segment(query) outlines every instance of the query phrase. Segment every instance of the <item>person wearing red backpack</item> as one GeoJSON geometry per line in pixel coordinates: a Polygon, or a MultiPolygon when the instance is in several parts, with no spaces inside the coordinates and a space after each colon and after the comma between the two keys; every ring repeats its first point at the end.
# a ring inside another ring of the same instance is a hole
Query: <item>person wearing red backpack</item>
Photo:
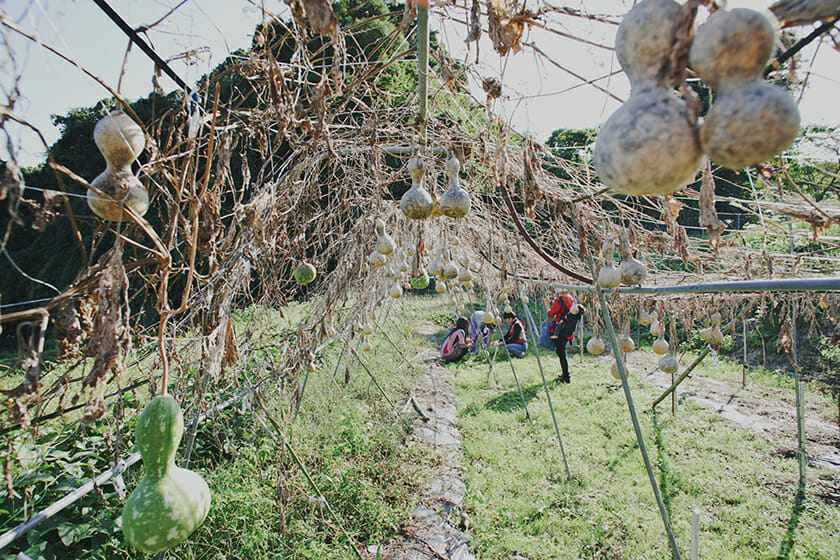
{"type": "Polygon", "coordinates": [[[559,289],[549,308],[549,299],[545,298],[544,302],[548,310],[548,316],[553,321],[551,327],[551,338],[555,344],[555,350],[560,362],[562,373],[559,379],[562,383],[570,383],[570,376],[566,351],[566,347],[569,341],[574,340],[574,330],[583,312],[583,307],[576,304],[566,289],[559,289]]]}
{"type": "Polygon", "coordinates": [[[441,344],[440,351],[440,360],[444,363],[456,362],[465,356],[473,342],[466,334],[469,329],[469,321],[463,317],[458,317],[455,327],[448,332],[441,344]]]}

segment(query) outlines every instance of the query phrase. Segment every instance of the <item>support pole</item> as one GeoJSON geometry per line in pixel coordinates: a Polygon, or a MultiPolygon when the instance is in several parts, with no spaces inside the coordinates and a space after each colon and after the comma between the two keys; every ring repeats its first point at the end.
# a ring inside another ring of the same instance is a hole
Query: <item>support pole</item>
{"type": "MultiPolygon", "coordinates": [[[[541,362],[540,358],[538,345],[534,343],[534,353],[536,357],[544,388],[546,393],[548,406],[551,414],[562,457],[564,464],[567,480],[571,480],[571,476],[558,424],[551,399],[550,392],[541,362]]],[[[533,341],[537,341],[539,337],[539,331],[534,322],[533,317],[527,305],[524,308],[526,315],[526,323],[527,327],[531,332],[527,334],[533,341]]],[[[517,279],[516,283],[518,298],[522,301],[522,295],[519,284],[518,279],[514,273],[514,278],[517,279]]],[[[514,270],[513,263],[508,254],[508,261],[512,270],[514,270]]]]}
{"type": "Polygon", "coordinates": [[[429,0],[416,0],[417,11],[418,31],[417,57],[418,65],[418,122],[420,134],[420,144],[425,151],[427,135],[427,113],[428,91],[428,68],[429,46],[429,0]]]}
{"type": "MultiPolygon", "coordinates": [[[[595,289],[601,308],[610,343],[613,349],[621,379],[622,385],[630,414],[637,441],[655,497],[670,545],[673,560],[680,560],[680,555],[673,531],[670,524],[669,518],[646,448],[630,390],[624,361],[620,356],[620,352],[615,352],[619,347],[617,338],[611,318],[607,302],[602,290],[596,284],[595,289]]],[[[594,277],[595,276],[594,265],[590,262],[594,277]]]]}
{"type": "MultiPolygon", "coordinates": [[[[797,335],[797,308],[795,296],[793,296],[791,303],[791,320],[792,326],[791,349],[791,358],[794,369],[797,418],[797,428],[799,471],[799,486],[800,490],[804,491],[806,485],[807,453],[804,444],[805,431],[804,420],[804,399],[802,391],[801,382],[800,368],[797,361],[797,347],[796,343],[797,335]]],[[[788,222],[790,254],[794,254],[794,244],[792,222],[788,222]]]]}

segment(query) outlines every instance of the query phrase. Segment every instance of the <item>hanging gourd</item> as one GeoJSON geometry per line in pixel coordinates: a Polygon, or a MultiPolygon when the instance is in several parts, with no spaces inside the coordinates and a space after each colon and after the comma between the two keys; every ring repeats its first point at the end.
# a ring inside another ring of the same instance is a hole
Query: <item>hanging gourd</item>
{"type": "Polygon", "coordinates": [[[363,329],[363,334],[367,336],[372,335],[373,333],[373,329],[369,322],[364,324],[363,329]]]}
{"type": "Polygon", "coordinates": [[[431,196],[424,188],[425,164],[420,156],[418,155],[411,158],[408,163],[408,170],[412,180],[412,186],[402,196],[400,202],[400,208],[404,215],[410,219],[419,220],[427,218],[432,214],[434,202],[431,196]]]}
{"type": "Polygon", "coordinates": [[[506,313],[513,313],[513,309],[510,304],[506,304],[504,307],[503,312],[506,313]]]}
{"type": "Polygon", "coordinates": [[[652,320],[651,314],[644,310],[640,312],[639,320],[639,324],[643,326],[647,326],[651,324],[652,320]]]}
{"type": "Polygon", "coordinates": [[[396,244],[391,236],[385,233],[385,222],[382,220],[377,218],[375,224],[375,228],[378,235],[376,249],[381,255],[392,255],[396,249],[396,244]]]}
{"type": "Polygon", "coordinates": [[[651,318],[652,320],[650,324],[649,331],[652,336],[657,337],[663,332],[661,323],[658,319],[658,315],[656,311],[651,313],[651,318]]]}
{"type": "Polygon", "coordinates": [[[387,257],[375,249],[368,257],[368,264],[372,267],[377,268],[385,266],[387,263],[387,257]]]}
{"type": "Polygon", "coordinates": [[[618,287],[621,282],[621,274],[618,269],[614,266],[614,247],[612,242],[606,242],[602,251],[604,259],[604,265],[599,271],[596,282],[599,287],[603,289],[612,289],[618,287]]]}
{"type": "Polygon", "coordinates": [[[668,341],[664,337],[664,329],[660,329],[659,335],[656,340],[652,345],[652,349],[655,354],[662,355],[667,354],[669,347],[668,341]]]}
{"type": "Polygon", "coordinates": [[[204,520],[209,510],[211,498],[208,486],[198,473],[175,466],[175,455],[184,431],[183,415],[177,402],[170,395],[162,395],[154,398],[139,415],[135,430],[137,447],[142,457],[144,466],[144,477],[128,498],[122,512],[122,529],[130,546],[147,553],[158,553],[166,550],[185,540],[204,520]]]}
{"type": "Polygon", "coordinates": [[[586,351],[595,356],[600,355],[605,351],[605,345],[604,341],[600,338],[597,332],[587,341],[586,347],[586,351]]]}
{"type": "Polygon", "coordinates": [[[131,170],[132,164],[145,147],[145,139],[142,129],[124,112],[118,109],[113,111],[98,121],[94,128],[93,134],[96,145],[106,161],[106,169],[92,181],[91,185],[103,193],[105,198],[88,188],[86,197],[88,206],[98,217],[112,221],[122,221],[126,219],[123,207],[128,207],[141,217],[149,209],[149,199],[148,192],[131,170]]]}
{"type": "Polygon", "coordinates": [[[444,263],[442,256],[442,248],[436,254],[434,259],[429,263],[428,270],[429,274],[434,276],[441,277],[443,269],[444,263]]]}
{"type": "Polygon", "coordinates": [[[456,263],[452,260],[450,255],[447,259],[443,267],[441,272],[441,276],[446,280],[452,280],[459,277],[459,269],[456,263]]]}
{"type": "Polygon", "coordinates": [[[612,377],[618,380],[622,379],[621,378],[620,370],[619,370],[617,362],[613,362],[612,366],[611,367],[611,373],[612,377]]]}
{"type": "Polygon", "coordinates": [[[621,247],[620,252],[622,259],[619,267],[619,271],[621,275],[621,283],[625,285],[632,286],[640,285],[646,279],[647,271],[646,266],[641,262],[633,257],[629,243],[627,232],[623,230],[621,236],[621,247]]]}
{"type": "Polygon", "coordinates": [[[402,289],[399,284],[399,283],[395,281],[391,288],[390,293],[390,297],[396,299],[400,298],[402,295],[402,289]]]}
{"type": "Polygon", "coordinates": [[[445,164],[445,173],[449,180],[449,186],[439,199],[440,210],[443,215],[453,218],[461,218],[468,214],[471,206],[470,198],[468,193],[460,187],[459,182],[460,163],[453,153],[447,160],[445,164]]]}
{"type": "Polygon", "coordinates": [[[489,302],[488,302],[487,306],[481,317],[483,324],[495,324],[495,315],[492,311],[489,302]]]}
{"type": "Polygon", "coordinates": [[[422,290],[428,287],[430,282],[430,279],[428,274],[425,270],[421,270],[419,275],[411,277],[410,282],[412,289],[417,290],[422,290]]]}
{"type": "Polygon", "coordinates": [[[635,344],[633,340],[628,333],[622,333],[616,338],[618,339],[619,347],[624,354],[632,352],[635,348],[635,344]]]}
{"type": "Polygon", "coordinates": [[[469,261],[466,256],[464,259],[464,265],[459,271],[458,278],[461,283],[466,283],[471,281],[473,277],[472,273],[469,268],[469,261]]]}
{"type": "Polygon", "coordinates": [[[446,291],[446,287],[447,287],[445,282],[441,280],[437,280],[435,286],[435,291],[438,293],[442,293],[446,291]]]}
{"type": "Polygon", "coordinates": [[[633,195],[672,193],[693,179],[700,167],[702,155],[693,116],[682,99],[673,90],[673,77],[682,74],[673,68],[673,55],[676,45],[682,39],[685,16],[683,6],[672,0],[642,0],[627,13],[618,27],[615,43],[616,55],[631,84],[630,96],[599,130],[593,152],[593,162],[600,180],[617,192],[633,195]]]}
{"type": "Polygon", "coordinates": [[[702,148],[714,163],[737,170],[764,162],[780,153],[791,144],[798,134],[800,118],[795,101],[783,87],[763,81],[762,74],[776,47],[776,35],[772,22],[761,13],[745,8],[723,9],[716,10],[697,31],[689,52],[690,65],[707,85],[717,92],[699,130],[699,136],[702,148]]]}
{"type": "Polygon", "coordinates": [[[294,278],[299,284],[304,285],[311,283],[316,278],[317,272],[313,265],[304,260],[303,262],[296,267],[294,274],[294,278]]]}
{"type": "Polygon", "coordinates": [[[723,341],[723,334],[720,328],[720,325],[722,318],[719,312],[714,312],[711,317],[712,326],[704,330],[701,334],[703,340],[713,347],[719,347],[723,341]]]}

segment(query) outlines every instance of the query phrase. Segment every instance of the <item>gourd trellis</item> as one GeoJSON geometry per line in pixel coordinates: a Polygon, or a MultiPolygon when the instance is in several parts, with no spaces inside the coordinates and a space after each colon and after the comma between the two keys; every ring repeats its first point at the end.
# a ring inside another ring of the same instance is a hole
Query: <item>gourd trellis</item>
{"type": "MultiPolygon", "coordinates": [[[[459,64],[439,50],[431,70],[422,40],[428,30],[428,15],[421,1],[419,30],[413,26],[415,6],[392,15],[400,24],[379,40],[380,51],[354,48],[354,32],[328,25],[310,33],[303,13],[287,22],[269,12],[248,53],[185,97],[183,110],[158,115],[146,124],[147,148],[139,178],[151,193],[154,224],[137,215],[122,224],[99,224],[96,233],[78,229],[80,206],[70,203],[92,180],[50,160],[61,191],[40,192],[16,174],[14,146],[0,190],[13,217],[25,222],[67,220],[87,264],[74,283],[37,302],[2,301],[2,323],[17,325],[23,350],[21,383],[3,387],[12,404],[0,430],[7,437],[24,436],[29,428],[84,407],[83,422],[107,415],[106,399],[148,383],[154,389],[166,371],[174,394],[186,396],[193,381],[180,357],[197,341],[197,374],[219,394],[237,392],[236,359],[251,348],[239,348],[229,318],[243,296],[266,306],[281,306],[298,294],[289,273],[303,257],[319,266],[319,278],[307,291],[315,309],[291,334],[278,338],[282,360],[274,364],[276,375],[296,384],[304,379],[306,366],[336,330],[348,346],[354,323],[368,321],[392,282],[379,270],[366,270],[365,262],[374,242],[373,217],[382,218],[400,246],[422,250],[434,240],[448,240],[456,259],[469,258],[479,291],[494,299],[511,277],[530,281],[524,292],[534,296],[539,281],[556,283],[557,270],[585,281],[594,274],[586,259],[625,229],[638,256],[644,256],[656,286],[620,292],[669,294],[656,304],[671,310],[683,292],[722,293],[733,279],[764,279],[750,290],[780,290],[796,276],[803,294],[823,293],[820,307],[837,316],[836,280],[823,277],[838,271],[838,238],[822,233],[840,214],[811,199],[791,177],[783,160],[749,175],[750,183],[777,187],[779,200],[762,200],[743,187],[743,195],[717,198],[747,211],[759,225],[747,239],[717,218],[714,199],[697,186],[667,197],[622,197],[601,186],[587,162],[564,158],[517,133],[492,111],[500,83],[481,64],[459,64]],[[406,159],[416,149],[427,163],[430,190],[440,192],[441,149],[458,155],[474,208],[466,218],[409,222],[397,209],[393,194],[406,187],[406,159]],[[418,32],[419,91],[395,103],[376,88],[373,81],[388,69],[415,65],[414,49],[406,37],[418,32]],[[91,327],[106,307],[122,310],[139,346],[130,351],[115,332],[92,338],[91,327]],[[49,316],[68,370],[58,379],[41,370],[40,357],[49,316]],[[814,248],[805,253],[772,249],[784,241],[809,234],[784,227],[793,219],[812,224],[814,248]],[[700,197],[700,224],[710,232],[710,243],[678,221],[700,197]],[[124,274],[139,288],[130,301],[105,287],[107,278],[124,274]],[[154,305],[164,319],[146,331],[134,301],[154,305]],[[140,374],[126,380],[117,375],[131,356],[158,356],[135,365],[140,374]],[[464,76],[485,85],[487,112],[466,85],[464,76]],[[278,63],[277,55],[282,45],[298,45],[289,59],[278,63]],[[229,76],[239,73],[250,89],[238,89],[229,76]],[[86,356],[112,357],[94,368],[86,356]],[[181,342],[197,326],[201,333],[196,341],[181,342]],[[258,280],[259,293],[249,293],[249,278],[258,280]],[[167,282],[180,290],[158,290],[167,282]]],[[[548,6],[535,14],[515,5],[494,6],[488,14],[492,45],[501,55],[524,48],[557,68],[566,69],[535,44],[520,40],[525,23],[552,29],[578,21],[610,28],[619,18],[548,6]]],[[[480,10],[457,4],[434,11],[444,19],[469,21],[471,40],[480,35],[480,10]]],[[[634,302],[616,297],[609,303],[599,291],[603,315],[625,315],[634,302]]],[[[10,263],[9,240],[30,235],[9,219],[3,229],[1,249],[10,263]]],[[[15,113],[11,98],[4,109],[2,127],[33,127],[15,113]]],[[[812,318],[819,312],[813,298],[802,296],[800,313],[812,318]]],[[[5,33],[38,39],[3,16],[5,33]]],[[[199,415],[205,392],[186,402],[189,416],[199,415]]],[[[705,187],[726,179],[709,166],[702,177],[705,187]]],[[[85,70],[80,63],[42,41],[38,44],[85,70]]],[[[325,6],[305,1],[312,22],[325,6]]],[[[700,315],[696,304],[683,309],[687,323],[700,315]]],[[[809,40],[825,36],[833,28],[824,22],[809,40]]],[[[608,93],[596,80],[581,79],[581,84],[608,93]]],[[[126,109],[119,92],[97,78],[126,109]]],[[[712,299],[732,315],[723,296],[712,299]]],[[[21,282],[34,280],[21,270],[21,282]]],[[[813,173],[831,174],[816,166],[813,173]]]]}

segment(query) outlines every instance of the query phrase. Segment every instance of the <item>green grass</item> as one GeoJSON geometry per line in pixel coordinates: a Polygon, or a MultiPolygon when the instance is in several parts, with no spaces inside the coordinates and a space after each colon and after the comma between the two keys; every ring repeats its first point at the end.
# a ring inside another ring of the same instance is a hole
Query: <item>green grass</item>
{"type": "MultiPolygon", "coordinates": [[[[556,558],[670,558],[670,549],[630,419],[623,390],[610,374],[608,365],[590,357],[571,359],[572,382],[569,386],[550,381],[549,386],[571,475],[568,480],[535,357],[531,353],[527,359],[513,360],[532,420],[527,418],[509,366],[504,360],[494,367],[503,389],[494,390],[487,387],[488,364],[476,361],[451,367],[453,384],[459,403],[459,421],[464,437],[464,461],[467,486],[467,509],[473,520],[475,546],[481,558],[507,558],[517,551],[532,560],[556,558]]],[[[675,417],[663,406],[655,414],[646,410],[659,392],[640,378],[638,371],[630,377],[631,390],[639,416],[644,440],[682,556],[688,556],[692,509],[700,509],[700,557],[717,559],[784,558],[840,558],[840,509],[809,492],[797,501],[797,460],[778,455],[771,444],[719,418],[713,412],[688,402],[681,403],[675,417]]],[[[740,380],[740,367],[723,361],[720,370],[702,365],[696,374],[740,380]]],[[[545,352],[540,355],[549,381],[557,377],[559,365],[553,354],[545,352]]],[[[788,387],[787,380],[765,373],[749,377],[751,385],[771,380],[773,385],[788,387]]],[[[809,391],[808,399],[823,398],[809,391]]]]}

